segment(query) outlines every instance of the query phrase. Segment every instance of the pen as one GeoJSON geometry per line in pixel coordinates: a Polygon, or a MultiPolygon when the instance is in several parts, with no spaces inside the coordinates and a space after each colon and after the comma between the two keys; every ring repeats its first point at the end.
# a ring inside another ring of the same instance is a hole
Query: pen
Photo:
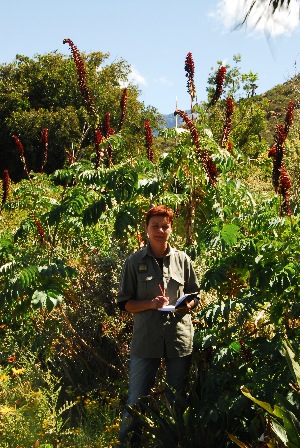
{"type": "Polygon", "coordinates": [[[163,288],[160,283],[158,285],[160,289],[162,296],[165,297],[165,292],[163,288]]]}

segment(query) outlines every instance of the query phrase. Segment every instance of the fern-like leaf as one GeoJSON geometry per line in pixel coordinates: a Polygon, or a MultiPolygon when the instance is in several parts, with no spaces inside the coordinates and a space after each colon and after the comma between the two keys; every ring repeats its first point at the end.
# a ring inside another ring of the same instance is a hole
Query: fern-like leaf
{"type": "Polygon", "coordinates": [[[135,204],[130,204],[122,207],[117,214],[115,224],[115,233],[118,238],[123,238],[129,232],[133,232],[136,228],[139,221],[140,214],[138,206],[135,204]]]}
{"type": "Polygon", "coordinates": [[[106,199],[103,195],[99,200],[91,204],[88,208],[84,210],[82,221],[84,226],[89,226],[97,223],[101,217],[101,215],[105,212],[107,205],[107,201],[106,199]]]}
{"type": "Polygon", "coordinates": [[[134,170],[130,168],[129,170],[126,166],[121,166],[117,169],[111,170],[110,171],[107,176],[107,180],[106,187],[109,190],[116,200],[118,204],[119,203],[130,200],[136,192],[138,188],[138,173],[134,170]]]}
{"type": "Polygon", "coordinates": [[[25,268],[18,272],[16,276],[10,281],[11,290],[11,294],[14,299],[21,297],[31,288],[35,285],[39,277],[38,267],[33,265],[25,268]]]}
{"type": "Polygon", "coordinates": [[[38,267],[38,270],[40,274],[41,278],[51,278],[57,276],[59,276],[63,278],[70,278],[74,277],[78,274],[77,273],[76,269],[61,263],[51,263],[53,264],[38,267]]]}

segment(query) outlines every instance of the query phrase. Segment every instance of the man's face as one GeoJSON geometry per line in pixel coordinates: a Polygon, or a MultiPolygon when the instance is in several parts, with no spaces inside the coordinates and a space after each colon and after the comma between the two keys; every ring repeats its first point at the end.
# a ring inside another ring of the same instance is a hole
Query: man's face
{"type": "Polygon", "coordinates": [[[148,226],[146,228],[150,241],[151,242],[158,242],[163,243],[167,242],[172,231],[172,227],[170,222],[169,221],[168,217],[162,216],[154,216],[150,218],[148,226]]]}

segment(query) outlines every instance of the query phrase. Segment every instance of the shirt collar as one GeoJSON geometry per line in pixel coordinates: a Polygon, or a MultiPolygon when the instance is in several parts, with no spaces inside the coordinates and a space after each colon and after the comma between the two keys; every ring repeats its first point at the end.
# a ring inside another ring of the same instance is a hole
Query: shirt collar
{"type": "MultiPolygon", "coordinates": [[[[147,255],[153,257],[154,257],[154,255],[151,250],[150,244],[148,243],[146,247],[142,249],[142,258],[143,258],[147,255]]],[[[174,254],[174,250],[168,243],[168,247],[169,249],[166,255],[164,256],[168,257],[174,254]]]]}

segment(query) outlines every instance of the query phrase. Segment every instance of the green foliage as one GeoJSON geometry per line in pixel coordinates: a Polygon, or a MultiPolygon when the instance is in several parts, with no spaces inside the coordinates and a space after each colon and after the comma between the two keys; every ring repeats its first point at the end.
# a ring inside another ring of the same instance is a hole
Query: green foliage
{"type": "Polygon", "coordinates": [[[23,267],[16,264],[11,264],[6,270],[6,265],[2,266],[1,270],[2,278],[2,286],[0,294],[0,306],[3,307],[6,305],[18,308],[18,313],[25,312],[29,308],[30,303],[35,306],[45,306],[50,311],[59,303],[63,301],[64,295],[62,289],[67,282],[67,280],[77,273],[73,268],[63,265],[60,261],[45,266],[41,265],[40,266],[34,265],[23,267]]]}
{"type": "MultiPolygon", "coordinates": [[[[41,170],[43,160],[43,151],[41,135],[43,128],[48,128],[49,134],[48,157],[45,170],[48,174],[63,167],[66,160],[66,150],[78,158],[89,158],[94,146],[94,119],[86,110],[79,90],[75,63],[72,58],[55,52],[43,55],[37,55],[32,59],[18,54],[14,62],[0,65],[0,131],[1,151],[0,170],[8,169],[12,179],[19,180],[25,176],[18,152],[11,137],[14,134],[18,135],[24,147],[28,169],[37,172],[41,170]]],[[[129,65],[122,59],[109,64],[107,62],[109,55],[99,52],[82,55],[86,68],[88,88],[92,91],[98,116],[98,120],[100,124],[108,111],[111,117],[111,128],[117,132],[121,115],[120,102],[122,91],[121,84],[128,83],[129,65]]],[[[153,108],[146,108],[138,100],[138,91],[135,85],[129,84],[125,125],[126,132],[125,144],[121,153],[115,153],[115,158],[118,162],[123,156],[130,157],[138,148],[143,137],[143,123],[146,118],[157,128],[160,120],[157,111],[153,108]]]]}
{"type": "MultiPolygon", "coordinates": [[[[231,96],[237,99],[243,95],[242,89],[246,92],[247,97],[254,96],[257,87],[256,83],[258,80],[258,75],[253,73],[251,70],[249,73],[241,73],[241,68],[238,64],[241,62],[242,58],[240,54],[235,54],[237,55],[233,55],[233,61],[235,64],[232,68],[228,63],[226,66],[226,76],[224,84],[223,93],[223,97],[231,96]]],[[[222,66],[222,61],[217,61],[218,67],[215,69],[211,68],[212,71],[209,75],[208,81],[209,87],[207,88],[208,94],[208,100],[210,100],[214,89],[215,83],[215,78],[218,68],[222,66]]]]}
{"type": "MultiPolygon", "coordinates": [[[[192,256],[201,284],[201,304],[193,313],[195,328],[193,362],[187,398],[177,397],[174,406],[162,399],[147,402],[142,415],[135,407],[131,411],[147,429],[149,438],[160,446],[196,447],[200,438],[202,446],[214,448],[230,446],[226,431],[247,442],[258,439],[265,428],[260,416],[239,389],[243,386],[273,409],[286,407],[289,412],[275,419],[284,427],[283,420],[291,422],[288,380],[288,366],[295,369],[296,358],[289,358],[289,365],[284,363],[282,338],[288,336],[294,348],[299,337],[299,217],[295,189],[293,218],[280,215],[281,198],[273,193],[264,127],[265,102],[253,95],[257,78],[254,73],[242,74],[239,67],[240,56],[234,57],[235,67],[226,69],[228,76],[224,92],[235,97],[230,140],[234,148],[230,154],[225,146],[220,147],[226,116],[225,102],[221,100],[207,111],[205,105],[193,107],[193,133],[162,130],[158,138],[154,138],[154,163],[147,160],[143,137],[144,119],[150,120],[154,127],[160,123],[156,111],[144,108],[137,100],[137,88],[129,87],[127,118],[120,133],[114,133],[100,144],[101,153],[95,153],[93,132],[96,121],[102,130],[105,112],[111,112],[111,126],[117,131],[120,117],[120,81],[127,82],[129,67],[124,61],[103,65],[108,56],[98,52],[83,56],[86,65],[88,86],[92,87],[98,117],[88,115],[79,92],[74,60],[53,53],[31,59],[20,56],[10,65],[0,67],[0,96],[3,101],[0,113],[0,144],[16,158],[11,162],[19,178],[25,167],[14,163],[19,159],[9,140],[12,132],[19,134],[25,146],[25,158],[30,169],[39,170],[41,161],[40,127],[49,127],[49,164],[44,175],[30,172],[28,178],[12,186],[0,218],[0,334],[3,344],[0,360],[6,375],[10,376],[12,356],[30,348],[34,353],[32,365],[61,379],[59,385],[49,387],[56,404],[42,387],[41,407],[35,407],[36,412],[42,414],[48,405],[52,405],[51,424],[47,422],[43,443],[61,443],[65,446],[107,446],[115,441],[121,405],[125,399],[125,387],[132,320],[130,315],[119,312],[114,303],[124,258],[145,243],[144,215],[151,205],[164,203],[173,208],[175,215],[171,244],[186,251],[192,256]],[[211,185],[203,163],[206,159],[215,164],[218,172],[215,186],[211,185]],[[69,410],[63,406],[71,398],[77,404],[69,410]],[[105,155],[112,150],[111,163],[105,155]],[[64,163],[67,150],[70,164],[64,163]],[[69,437],[63,431],[68,424],[69,437]],[[72,430],[79,426],[79,434],[72,430]]],[[[289,166],[294,167],[295,180],[297,163],[292,160],[298,146],[296,130],[289,144],[289,166]]],[[[36,431],[23,435],[18,444],[35,443],[36,431]]],[[[15,424],[25,426],[26,417],[31,422],[31,415],[20,412],[15,424]]],[[[9,397],[10,383],[5,392],[9,397]]]]}
{"type": "MultiPolygon", "coordinates": [[[[299,446],[300,440],[300,413],[299,402],[291,394],[287,398],[278,393],[274,393],[275,403],[274,408],[268,403],[260,400],[252,396],[247,387],[243,386],[240,391],[248,398],[263,409],[271,418],[271,430],[277,440],[279,440],[285,447],[292,448],[299,446]]],[[[290,364],[292,373],[296,381],[296,387],[300,385],[300,368],[299,364],[295,359],[295,354],[289,343],[285,341],[285,351],[288,362],[290,364]]],[[[234,441],[239,446],[245,446],[235,437],[229,434],[230,439],[234,441]]],[[[273,437],[270,441],[274,447],[275,441],[273,437]]],[[[299,396],[299,389],[295,389],[298,394],[299,396]]]]}
{"type": "Polygon", "coordinates": [[[0,413],[1,446],[4,448],[11,446],[12,439],[17,445],[25,445],[29,443],[31,447],[36,443],[41,442],[43,446],[54,447],[58,440],[68,446],[75,433],[74,429],[68,429],[66,424],[67,420],[65,417],[68,412],[75,404],[75,402],[65,402],[61,407],[59,404],[59,399],[61,388],[59,381],[50,371],[43,372],[38,363],[35,363],[33,355],[28,352],[24,356],[4,370],[1,367],[0,376],[0,394],[1,398],[0,413]]]}

